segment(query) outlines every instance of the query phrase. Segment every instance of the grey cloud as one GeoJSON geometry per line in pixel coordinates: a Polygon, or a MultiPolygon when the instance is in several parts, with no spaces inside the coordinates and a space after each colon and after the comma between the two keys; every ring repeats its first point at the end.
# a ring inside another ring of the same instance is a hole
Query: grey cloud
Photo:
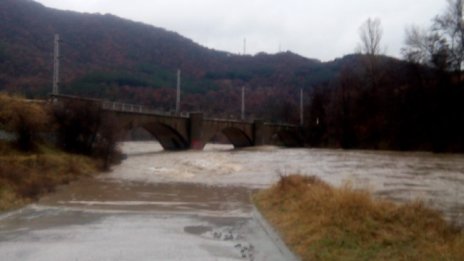
{"type": "Polygon", "coordinates": [[[280,43],[284,50],[290,50],[308,57],[329,60],[354,51],[358,41],[358,29],[362,22],[369,17],[377,17],[381,19],[384,30],[384,38],[383,45],[388,46],[388,55],[399,56],[403,40],[405,27],[414,23],[427,26],[430,20],[446,6],[445,0],[341,0],[234,0],[131,0],[97,0],[93,1],[79,0],[37,0],[47,6],[78,11],[109,13],[175,31],[199,43],[211,48],[229,51],[234,53],[241,51],[243,38],[247,37],[249,53],[256,53],[261,51],[273,53],[277,51],[280,43]]]}

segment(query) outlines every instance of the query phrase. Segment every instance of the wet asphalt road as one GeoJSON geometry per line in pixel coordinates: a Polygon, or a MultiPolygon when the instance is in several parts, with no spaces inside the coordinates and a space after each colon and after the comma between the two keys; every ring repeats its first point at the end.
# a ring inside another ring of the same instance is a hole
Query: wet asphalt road
{"type": "Polygon", "coordinates": [[[1,260],[163,260],[293,260],[292,256],[281,250],[284,246],[273,240],[262,227],[260,219],[256,217],[249,198],[250,189],[237,187],[217,187],[194,184],[173,183],[165,184],[150,184],[134,182],[122,182],[101,177],[84,179],[62,187],[55,193],[42,198],[38,203],[16,211],[4,214],[0,218],[0,252],[1,260]]]}

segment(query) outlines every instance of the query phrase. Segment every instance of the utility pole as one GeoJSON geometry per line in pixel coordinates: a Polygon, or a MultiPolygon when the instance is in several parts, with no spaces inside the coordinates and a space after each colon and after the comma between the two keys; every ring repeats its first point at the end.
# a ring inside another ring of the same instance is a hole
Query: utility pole
{"type": "Polygon", "coordinates": [[[247,42],[246,38],[244,38],[243,47],[243,55],[246,55],[246,48],[247,42]]]}
{"type": "Polygon", "coordinates": [[[242,86],[241,93],[241,120],[244,120],[245,118],[245,88],[246,87],[242,86]]]}
{"type": "Polygon", "coordinates": [[[303,88],[300,88],[300,125],[303,126],[304,124],[304,99],[303,94],[304,96],[303,88]]]}
{"type": "Polygon", "coordinates": [[[52,94],[56,95],[59,94],[59,83],[60,63],[60,38],[59,34],[55,34],[54,39],[54,62],[53,81],[53,87],[52,94]]]}
{"type": "Polygon", "coordinates": [[[179,68],[177,71],[177,85],[176,102],[176,114],[179,114],[180,112],[180,96],[181,80],[181,71],[179,68]]]}

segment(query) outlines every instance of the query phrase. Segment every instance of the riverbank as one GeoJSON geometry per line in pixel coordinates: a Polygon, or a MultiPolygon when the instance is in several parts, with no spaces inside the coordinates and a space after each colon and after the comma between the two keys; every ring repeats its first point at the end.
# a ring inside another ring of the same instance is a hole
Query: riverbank
{"type": "Polygon", "coordinates": [[[464,254],[464,234],[446,222],[439,212],[429,209],[418,203],[407,203],[398,205],[385,200],[375,199],[366,191],[355,190],[347,186],[335,188],[314,177],[291,176],[282,178],[279,182],[270,188],[259,192],[254,197],[254,201],[259,209],[273,226],[278,230],[286,244],[298,255],[304,260],[460,260],[464,254]]]}
{"type": "Polygon", "coordinates": [[[97,172],[97,162],[87,157],[66,153],[48,146],[40,145],[36,151],[26,153],[18,151],[10,144],[0,140],[0,211],[21,207],[37,199],[42,195],[53,191],[59,185],[66,184],[82,176],[87,176],[97,172]]]}

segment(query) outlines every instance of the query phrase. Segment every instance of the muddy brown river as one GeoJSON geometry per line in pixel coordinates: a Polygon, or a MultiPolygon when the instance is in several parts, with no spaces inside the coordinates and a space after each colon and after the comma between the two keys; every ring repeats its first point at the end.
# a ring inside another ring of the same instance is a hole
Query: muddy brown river
{"type": "Polygon", "coordinates": [[[437,154],[417,152],[413,153],[308,149],[285,149],[274,147],[264,147],[235,150],[226,145],[208,145],[205,151],[164,152],[157,142],[125,142],[120,147],[129,156],[122,164],[114,167],[112,172],[102,174],[94,178],[86,178],[60,188],[56,192],[25,208],[0,215],[0,260],[291,260],[295,259],[255,210],[250,202],[250,194],[256,189],[267,187],[278,180],[279,176],[295,173],[317,176],[336,186],[347,184],[352,186],[371,190],[375,195],[399,201],[422,200],[428,205],[443,212],[448,221],[464,224],[464,155],[437,154]]]}

